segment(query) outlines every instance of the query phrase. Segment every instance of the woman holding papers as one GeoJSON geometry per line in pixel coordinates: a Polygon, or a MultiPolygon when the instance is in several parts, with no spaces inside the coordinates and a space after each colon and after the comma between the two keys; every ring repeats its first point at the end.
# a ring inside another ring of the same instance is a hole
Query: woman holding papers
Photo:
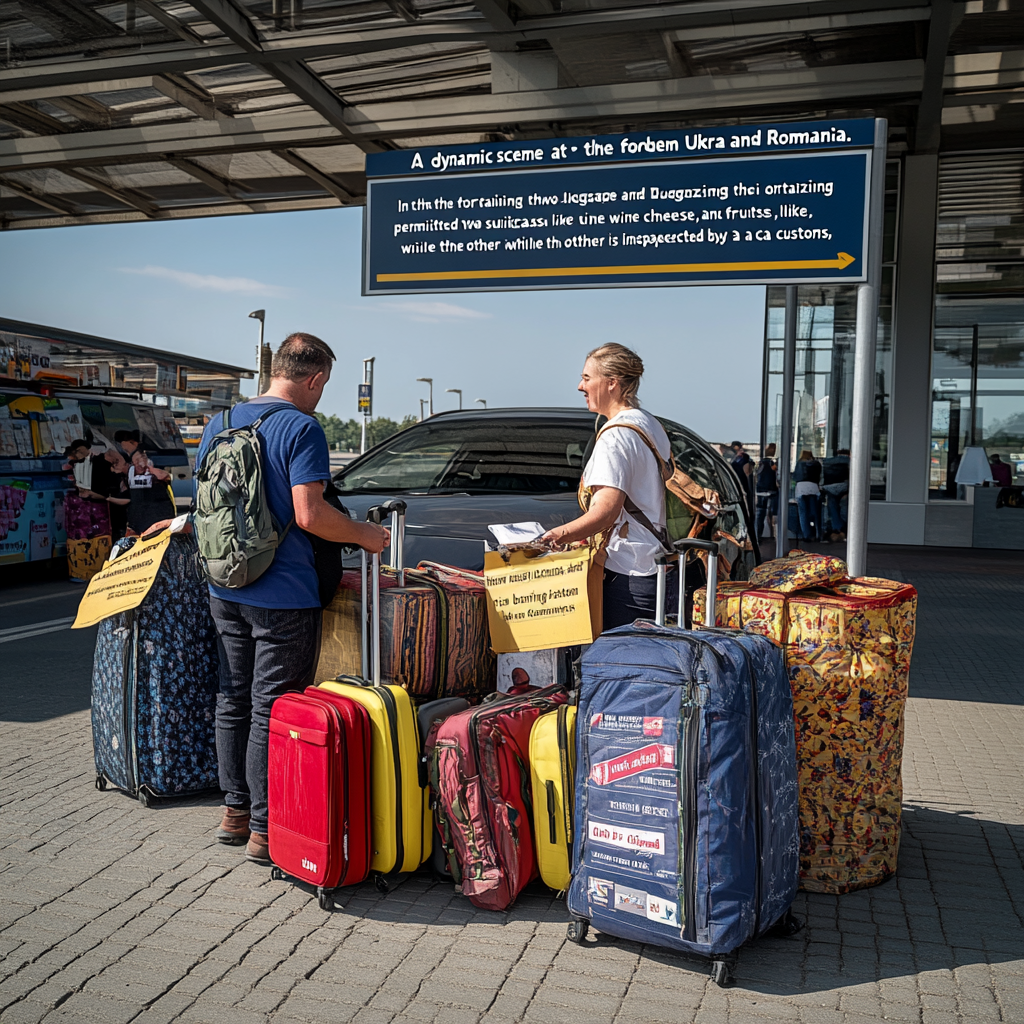
{"type": "Polygon", "coordinates": [[[640,408],[637,395],[644,367],[639,355],[621,345],[611,342],[588,353],[578,389],[585,397],[589,411],[607,417],[583,473],[580,501],[586,512],[571,522],[548,531],[540,539],[556,547],[604,533],[608,536],[604,586],[604,629],[609,629],[654,615],[656,589],[656,559],[667,547],[665,489],[660,463],[668,460],[671,453],[669,438],[658,420],[640,408]]]}

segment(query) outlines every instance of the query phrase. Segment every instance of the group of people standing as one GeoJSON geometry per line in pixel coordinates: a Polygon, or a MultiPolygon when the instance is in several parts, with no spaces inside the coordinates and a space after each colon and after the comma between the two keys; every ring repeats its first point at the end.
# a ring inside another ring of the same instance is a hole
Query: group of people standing
{"type": "Polygon", "coordinates": [[[153,525],[175,516],[175,506],[170,486],[171,475],[154,464],[143,448],[138,430],[118,430],[114,436],[114,446],[97,453],[85,438],[76,439],[65,449],[66,467],[74,472],[76,488],[66,496],[64,506],[66,531],[70,541],[91,539],[106,536],[113,542],[127,535],[141,535],[153,525]]]}
{"type": "MultiPolygon", "coordinates": [[[[844,448],[836,451],[835,455],[819,461],[809,449],[803,449],[791,475],[795,501],[795,521],[787,515],[786,527],[799,539],[820,542],[837,542],[846,540],[847,504],[850,470],[850,451],[844,448]],[[825,525],[827,511],[828,530],[825,525]]],[[[761,538],[767,521],[771,538],[775,538],[780,504],[776,447],[774,443],[768,444],[761,459],[755,464],[738,440],[729,445],[734,454],[731,463],[747,498],[757,537],[761,538]]]]}

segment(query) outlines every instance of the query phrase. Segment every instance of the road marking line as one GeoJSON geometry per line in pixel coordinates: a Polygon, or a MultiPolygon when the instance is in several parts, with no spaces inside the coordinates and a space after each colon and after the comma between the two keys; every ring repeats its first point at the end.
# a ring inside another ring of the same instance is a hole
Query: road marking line
{"type": "Polygon", "coordinates": [[[503,270],[481,270],[391,273],[376,274],[376,281],[381,282],[558,277],[643,274],[693,273],[819,269],[846,269],[856,258],[844,253],[838,253],[836,259],[719,263],[709,263],[551,268],[523,268],[503,270]]]}
{"type": "Polygon", "coordinates": [[[46,600],[57,599],[76,594],[80,595],[84,593],[84,589],[71,589],[62,591],[0,603],[0,608],[9,607],[46,600]]]}
{"type": "Polygon", "coordinates": [[[4,643],[69,629],[74,621],[76,616],[71,616],[63,618],[30,624],[23,626],[0,630],[0,643],[4,643]]]}

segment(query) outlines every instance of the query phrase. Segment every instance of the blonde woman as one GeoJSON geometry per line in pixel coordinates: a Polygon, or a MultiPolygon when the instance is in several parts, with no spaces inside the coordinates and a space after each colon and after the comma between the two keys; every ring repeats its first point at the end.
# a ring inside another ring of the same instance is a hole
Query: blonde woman
{"type": "MultiPolygon", "coordinates": [[[[604,584],[604,629],[631,623],[635,618],[653,618],[655,607],[657,556],[665,550],[667,538],[664,484],[659,463],[651,448],[656,449],[661,460],[668,461],[672,449],[666,431],[654,417],[640,408],[637,394],[645,365],[635,351],[613,342],[588,353],[578,390],[584,394],[589,410],[606,418],[583,474],[583,484],[592,494],[588,510],[576,520],[548,531],[541,540],[560,546],[610,530],[604,584]]],[[[674,596],[675,588],[670,585],[667,592],[674,596]]]]}

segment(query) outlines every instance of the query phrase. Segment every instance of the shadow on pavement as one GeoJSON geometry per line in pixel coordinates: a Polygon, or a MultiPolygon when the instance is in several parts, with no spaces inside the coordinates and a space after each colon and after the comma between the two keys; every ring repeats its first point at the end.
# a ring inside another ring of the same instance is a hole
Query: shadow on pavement
{"type": "MultiPolygon", "coordinates": [[[[791,938],[765,938],[741,950],[736,975],[739,989],[782,996],[823,991],[907,978],[926,972],[1013,962],[1024,959],[1024,936],[1019,911],[1024,894],[1021,852],[1024,848],[1024,827],[929,808],[905,806],[898,876],[883,885],[838,896],[801,892],[793,910],[806,923],[802,932],[791,938]]],[[[701,970],[701,961],[647,945],[644,957],[688,970],[701,970]]]]}

